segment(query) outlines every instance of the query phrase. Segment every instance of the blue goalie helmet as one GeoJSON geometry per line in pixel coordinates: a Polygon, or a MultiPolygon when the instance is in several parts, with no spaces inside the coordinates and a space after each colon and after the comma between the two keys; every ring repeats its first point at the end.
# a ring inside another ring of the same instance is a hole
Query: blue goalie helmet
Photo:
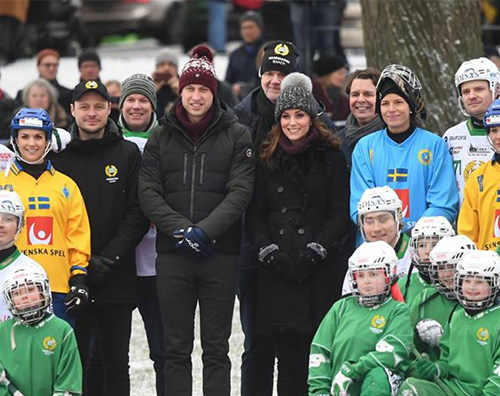
{"type": "Polygon", "coordinates": [[[12,138],[15,138],[18,130],[23,129],[34,129],[41,130],[46,132],[47,140],[50,141],[52,137],[52,132],[54,127],[49,115],[47,111],[43,109],[39,108],[22,108],[14,117],[11,122],[11,134],[12,138]]]}

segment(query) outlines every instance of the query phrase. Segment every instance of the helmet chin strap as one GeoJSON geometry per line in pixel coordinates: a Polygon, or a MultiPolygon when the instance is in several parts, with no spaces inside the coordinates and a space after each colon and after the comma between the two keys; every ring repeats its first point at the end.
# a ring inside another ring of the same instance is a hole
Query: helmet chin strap
{"type": "Polygon", "coordinates": [[[15,156],[18,160],[22,161],[27,164],[32,165],[36,165],[41,164],[51,148],[51,142],[47,140],[47,144],[43,154],[39,160],[37,161],[29,161],[23,158],[19,152],[18,153],[18,149],[17,145],[12,137],[11,136],[10,142],[11,140],[11,145],[13,149],[15,156]]]}

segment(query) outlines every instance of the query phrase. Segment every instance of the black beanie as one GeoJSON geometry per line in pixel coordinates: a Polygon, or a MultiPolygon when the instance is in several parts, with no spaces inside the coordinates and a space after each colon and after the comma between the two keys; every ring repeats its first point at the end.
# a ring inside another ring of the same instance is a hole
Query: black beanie
{"type": "Polygon", "coordinates": [[[346,67],[345,63],[340,57],[333,55],[326,55],[328,56],[323,56],[315,61],[313,64],[313,73],[320,77],[325,76],[343,67],[346,67]]]}
{"type": "Polygon", "coordinates": [[[92,49],[88,49],[86,50],[85,50],[79,55],[78,60],[78,68],[80,68],[83,62],[88,61],[93,61],[97,63],[100,70],[101,68],[101,61],[99,56],[96,51],[92,49]]]}
{"type": "Polygon", "coordinates": [[[271,70],[278,71],[286,75],[296,71],[297,69],[297,59],[299,55],[294,46],[293,43],[285,41],[274,41],[264,44],[264,54],[262,60],[260,71],[260,75],[271,70]]]}

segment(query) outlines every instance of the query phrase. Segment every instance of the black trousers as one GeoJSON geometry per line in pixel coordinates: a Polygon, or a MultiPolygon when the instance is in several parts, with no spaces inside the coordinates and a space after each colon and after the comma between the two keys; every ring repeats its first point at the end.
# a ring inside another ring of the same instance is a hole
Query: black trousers
{"type": "Polygon", "coordinates": [[[84,373],[84,396],[130,396],[129,360],[129,347],[131,334],[132,312],[135,307],[133,304],[90,304],[84,312],[77,318],[75,332],[82,361],[84,373]],[[90,354],[90,341],[98,342],[98,354],[90,354]]]}
{"type": "Polygon", "coordinates": [[[228,354],[236,287],[236,255],[216,254],[209,259],[200,259],[178,252],[158,253],[157,262],[157,284],[164,331],[166,355],[165,368],[165,396],[192,396],[192,366],[191,355],[193,350],[195,309],[199,302],[200,323],[203,369],[203,396],[230,396],[230,372],[231,364],[228,354]]]}
{"type": "Polygon", "coordinates": [[[275,348],[278,361],[278,374],[277,387],[279,396],[308,396],[308,371],[310,347],[314,334],[307,332],[273,332],[272,336],[274,341],[275,348]]]}

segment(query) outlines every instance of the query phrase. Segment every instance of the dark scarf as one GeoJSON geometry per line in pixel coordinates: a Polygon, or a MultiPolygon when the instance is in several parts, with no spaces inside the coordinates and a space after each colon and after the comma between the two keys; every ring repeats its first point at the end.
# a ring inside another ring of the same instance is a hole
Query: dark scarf
{"type": "Polygon", "coordinates": [[[256,126],[254,140],[256,144],[256,149],[264,141],[272,127],[276,123],[275,116],[275,104],[270,101],[267,97],[261,87],[258,92],[255,99],[256,107],[256,113],[260,116],[258,124],[256,126]]]}
{"type": "Polygon", "coordinates": [[[313,142],[319,138],[319,134],[315,128],[311,128],[310,132],[308,134],[305,138],[298,141],[293,142],[288,139],[284,133],[281,134],[279,141],[279,145],[287,154],[292,155],[299,154],[304,152],[308,150],[313,142]]]}
{"type": "Polygon", "coordinates": [[[345,135],[349,148],[353,149],[354,147],[360,139],[376,131],[381,130],[385,128],[384,124],[378,115],[366,125],[360,126],[358,122],[351,112],[347,118],[344,131],[345,135]]]}
{"type": "Polygon", "coordinates": [[[175,109],[175,113],[177,118],[184,130],[189,136],[193,141],[196,144],[201,137],[206,131],[212,121],[215,109],[215,107],[213,104],[204,117],[200,122],[196,123],[191,123],[188,118],[187,113],[185,109],[182,105],[182,101],[179,101],[175,109]]]}
{"type": "Polygon", "coordinates": [[[387,129],[387,133],[390,139],[399,144],[403,143],[408,138],[409,138],[414,131],[416,127],[412,124],[410,124],[409,128],[405,131],[401,133],[393,133],[388,130],[390,129],[387,129]]]}

